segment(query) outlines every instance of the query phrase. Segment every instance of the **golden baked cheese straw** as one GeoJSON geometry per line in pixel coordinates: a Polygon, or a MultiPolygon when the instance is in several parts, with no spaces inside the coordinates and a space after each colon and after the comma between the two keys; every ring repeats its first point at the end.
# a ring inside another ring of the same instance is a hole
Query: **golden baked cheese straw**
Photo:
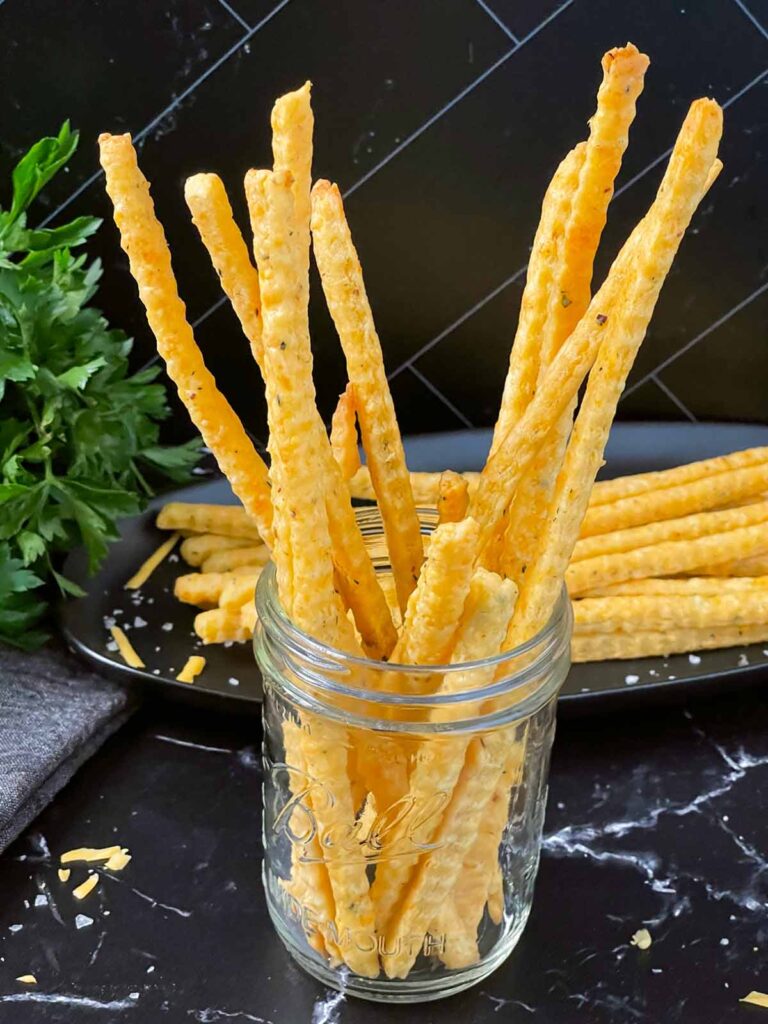
{"type": "MultiPolygon", "coordinates": [[[[470,518],[439,526],[432,535],[427,559],[407,606],[400,637],[390,659],[395,665],[425,665],[447,663],[462,618],[475,564],[477,526],[470,518]]],[[[407,775],[404,746],[400,745],[400,756],[393,755],[397,744],[388,737],[379,742],[370,741],[365,749],[358,751],[358,763],[363,777],[369,781],[379,809],[388,809],[407,793],[407,775]],[[382,756],[388,749],[393,756],[382,756]]],[[[402,692],[420,693],[426,684],[423,675],[394,670],[387,680],[389,689],[402,692]]],[[[397,713],[385,708],[391,718],[397,713]]]]}
{"type": "Polygon", "coordinates": [[[357,434],[357,425],[353,386],[350,383],[340,396],[331,420],[330,442],[333,455],[345,480],[351,480],[360,467],[360,461],[357,434]]]}
{"type": "Polygon", "coordinates": [[[381,514],[401,610],[405,611],[408,598],[416,584],[423,559],[421,534],[399,429],[384,367],[382,352],[365,289],[361,268],[346,219],[339,189],[326,181],[317,181],[312,190],[312,229],[313,247],[327,303],[345,354],[349,379],[354,388],[355,402],[368,467],[381,514]]]}
{"type": "MultiPolygon", "coordinates": [[[[411,471],[409,475],[415,503],[420,507],[436,506],[438,501],[441,472],[425,472],[411,471]]],[[[356,472],[350,482],[350,490],[354,498],[372,501],[376,498],[367,466],[363,465],[356,472]]],[[[465,471],[460,474],[467,482],[469,498],[475,491],[480,473],[473,471],[465,471]]]]}
{"type": "MultiPolygon", "coordinates": [[[[554,360],[521,420],[486,465],[469,511],[481,524],[481,548],[491,538],[508,499],[553,424],[563,414],[602,347],[606,359],[615,350],[619,362],[609,375],[613,388],[623,388],[625,362],[633,355],[642,339],[664,279],[694,209],[720,169],[715,156],[722,127],[722,111],[713,101],[702,100],[694,102],[682,129],[656,200],[642,222],[635,228],[589,308],[554,360]]],[[[569,519],[583,517],[582,503],[588,501],[588,490],[578,495],[579,501],[571,506],[569,519]]],[[[599,379],[606,367],[602,366],[593,379],[599,379]]],[[[610,400],[602,411],[610,409],[610,400]]]]}
{"type": "Polygon", "coordinates": [[[768,622],[768,591],[757,589],[717,594],[666,595],[662,594],[585,598],[573,602],[574,626],[581,632],[610,634],[619,631],[628,632],[637,629],[660,631],[665,629],[725,627],[768,622]]]}
{"type": "Polygon", "coordinates": [[[650,523],[673,519],[699,512],[741,504],[742,500],[760,495],[768,486],[768,461],[756,466],[726,471],[693,481],[617,500],[609,504],[593,506],[588,509],[581,527],[581,537],[585,538],[650,523]]]}
{"type": "Polygon", "coordinates": [[[233,538],[211,533],[187,537],[181,544],[180,553],[186,563],[194,567],[199,567],[214,553],[252,546],[252,542],[246,538],[233,538]]]}
{"type": "Polygon", "coordinates": [[[454,887],[496,784],[509,756],[510,738],[506,730],[489,733],[470,742],[462,770],[447,809],[433,838],[433,851],[418,864],[401,900],[391,916],[385,936],[385,949],[394,951],[392,955],[383,957],[383,965],[388,977],[407,977],[421,946],[411,938],[424,935],[454,887]]]}
{"type": "Polygon", "coordinates": [[[224,584],[220,595],[219,604],[220,608],[241,607],[255,600],[255,589],[261,572],[257,570],[251,574],[240,576],[230,579],[224,584]]]}
{"type": "Polygon", "coordinates": [[[214,608],[218,605],[222,590],[231,577],[221,573],[196,572],[179,576],[174,582],[174,595],[177,600],[203,608],[214,608]]]}
{"type": "Polygon", "coordinates": [[[446,470],[441,474],[440,479],[437,507],[439,524],[450,522],[457,522],[463,519],[466,514],[468,503],[468,483],[461,475],[450,470],[446,470]]]}
{"type": "MultiPolygon", "coordinates": [[[[708,575],[718,577],[755,577],[768,576],[768,553],[761,552],[751,557],[724,562],[711,566],[702,566],[696,571],[702,575],[708,575]]],[[[765,547],[768,551],[768,542],[765,547]]]]}
{"type": "MultiPolygon", "coordinates": [[[[276,506],[276,515],[289,515],[293,581],[292,605],[285,609],[299,628],[341,650],[355,650],[354,635],[334,587],[334,573],[324,485],[317,468],[324,465],[320,444],[325,432],[318,431],[306,302],[299,282],[302,275],[299,234],[290,172],[249,172],[248,187],[259,201],[264,216],[256,241],[262,300],[265,376],[271,444],[275,444],[274,458],[280,462],[285,504],[276,506]]],[[[330,800],[319,799],[311,804],[321,835],[347,835],[355,822],[356,807],[348,775],[346,730],[335,722],[312,716],[301,736],[302,752],[316,782],[334,797],[330,800]]],[[[364,858],[352,855],[343,846],[330,844],[323,850],[335,905],[335,923],[339,934],[373,934],[374,917],[364,858]]],[[[350,942],[342,951],[347,965],[363,976],[377,976],[379,968],[377,953],[350,942]]]]}
{"type": "MultiPolygon", "coordinates": [[[[472,577],[463,617],[450,661],[457,664],[479,661],[499,653],[513,610],[517,590],[514,583],[479,567],[472,577]]],[[[439,824],[439,815],[430,815],[414,834],[411,820],[399,828],[395,827],[387,838],[387,856],[379,863],[371,893],[375,904],[377,930],[383,932],[426,845],[430,844],[439,824]]],[[[416,807],[426,806],[436,793],[451,794],[458,779],[470,740],[468,736],[436,736],[425,741],[411,771],[405,799],[416,807]]],[[[492,681],[495,669],[491,666],[445,675],[438,693],[459,693],[481,687],[492,681]]],[[[445,717],[433,711],[430,717],[436,722],[445,717]]]]}
{"type": "Polygon", "coordinates": [[[147,180],[140,171],[129,135],[114,136],[103,133],[99,138],[101,163],[106,175],[106,188],[114,207],[114,216],[125,252],[161,356],[184,404],[219,466],[267,543],[271,541],[272,510],[267,470],[234,411],[216,386],[214,378],[206,368],[187,319],[184,305],[178,294],[168,247],[162,227],[156,218],[147,180]]]}
{"type": "Polygon", "coordinates": [[[258,274],[251,262],[246,243],[235,221],[223,182],[217,174],[201,173],[188,178],[185,183],[184,194],[192,218],[219,278],[222,289],[228,298],[250,344],[254,359],[260,369],[263,362],[262,331],[258,274]]]}
{"type": "MultiPolygon", "coordinates": [[[[597,110],[590,122],[590,133],[565,225],[564,236],[558,243],[558,255],[541,342],[539,380],[588,308],[594,259],[607,216],[608,207],[627,144],[629,129],[635,115],[637,99],[642,90],[649,59],[631,44],[605,53],[602,60],[603,78],[597,97],[597,110]]],[[[528,566],[536,559],[550,500],[572,425],[575,406],[575,398],[550,433],[521,481],[510,506],[500,564],[506,574],[519,581],[528,566]]]]}
{"type": "Polygon", "coordinates": [[[583,164],[567,221],[555,283],[557,287],[550,300],[556,315],[544,338],[543,362],[547,366],[588,308],[594,259],[607,218],[607,211],[628,142],[629,129],[635,117],[636,103],[642,91],[649,58],[629,42],[626,46],[609,50],[602,58],[603,79],[598,91],[596,111],[590,121],[590,133],[584,151],[583,164]]]}
{"type": "Polygon", "coordinates": [[[478,825],[478,832],[466,855],[454,888],[438,914],[436,922],[436,933],[448,935],[445,952],[441,954],[441,959],[449,968],[463,967],[475,962],[479,957],[476,941],[477,932],[487,901],[489,914],[497,925],[503,916],[503,883],[500,875],[498,859],[500,838],[509,819],[510,790],[514,779],[511,761],[501,775],[478,825]],[[455,930],[448,932],[447,928],[450,917],[462,921],[463,932],[458,938],[455,930]],[[491,911],[490,888],[494,888],[495,908],[491,911]],[[501,894],[496,890],[501,886],[501,894]]]}
{"type": "Polygon", "coordinates": [[[206,644],[236,642],[244,642],[251,639],[256,621],[256,610],[254,605],[249,605],[239,608],[215,608],[201,612],[195,617],[194,624],[195,631],[199,638],[206,644]]]}
{"type": "MultiPolygon", "coordinates": [[[[391,658],[394,663],[405,665],[425,665],[445,663],[448,659],[458,626],[461,620],[475,564],[478,527],[474,520],[467,518],[459,522],[440,525],[432,535],[428,558],[406,608],[403,630],[391,658]]],[[[404,675],[400,684],[405,691],[417,692],[423,682],[417,678],[404,675]]]]}
{"type": "MultiPolygon", "coordinates": [[[[722,128],[722,110],[713,100],[697,100],[692,104],[679,135],[654,204],[644,221],[642,241],[631,264],[625,268],[624,286],[616,301],[597,316],[605,318],[607,333],[593,366],[553,495],[539,556],[525,574],[508,643],[510,647],[533,636],[546,623],[556,604],[586,509],[619,399],[652,314],[663,283],[695,209],[711,183],[722,128]]],[[[585,319],[591,318],[592,305],[585,319]]]]}
{"type": "Polygon", "coordinates": [[[768,447],[757,447],[691,463],[665,470],[629,475],[609,480],[599,481],[594,485],[590,500],[592,506],[606,504],[648,492],[674,487],[698,480],[710,478],[716,474],[760,465],[768,461],[768,447]]]}
{"type": "Polygon", "coordinates": [[[725,593],[740,593],[745,591],[768,590],[768,575],[752,577],[727,577],[721,578],[706,576],[679,578],[648,578],[626,581],[591,591],[585,597],[612,597],[625,596],[674,595],[684,596],[699,595],[719,595],[725,593]]]}
{"type": "Polygon", "coordinates": [[[768,642],[768,624],[728,627],[714,627],[706,629],[673,629],[661,631],[646,631],[635,629],[630,633],[590,634],[575,633],[572,640],[572,659],[575,663],[621,659],[633,659],[655,656],[668,656],[672,654],[768,642]]]}
{"type": "MultiPolygon", "coordinates": [[[[291,843],[292,878],[288,883],[283,883],[286,889],[297,901],[299,914],[313,924],[316,930],[310,926],[307,930],[307,938],[311,945],[322,953],[326,952],[341,963],[343,957],[330,932],[335,918],[335,904],[319,838],[315,830],[314,834],[307,838],[305,855],[301,857],[297,843],[291,843]],[[310,911],[307,916],[304,912],[305,908],[310,911]]],[[[285,761],[288,766],[289,786],[295,798],[303,794],[304,800],[310,801],[310,771],[303,754],[301,729],[297,723],[286,718],[283,722],[283,736],[285,751],[285,761]]],[[[306,814],[297,808],[293,813],[291,823],[295,835],[307,835],[308,825],[306,814]]],[[[299,807],[304,806],[299,799],[299,807]]]]}
{"type": "Polygon", "coordinates": [[[230,572],[235,569],[243,567],[264,566],[271,556],[269,550],[264,544],[219,551],[215,551],[207,557],[200,567],[204,573],[217,572],[230,572]]]}
{"type": "Polygon", "coordinates": [[[533,397],[539,376],[541,337],[546,327],[550,297],[553,290],[560,257],[560,242],[571,210],[572,195],[577,186],[585,155],[586,144],[581,142],[560,163],[548,187],[543,200],[541,214],[530,255],[517,328],[510,354],[510,360],[497,420],[494,429],[489,458],[493,456],[519,421],[533,397]]]}
{"type": "MultiPolygon", "coordinates": [[[[310,411],[317,437],[318,469],[325,478],[325,500],[338,582],[344,603],[351,609],[366,652],[371,658],[380,659],[389,656],[397,638],[395,627],[351,505],[349,489],[334,458],[320,417],[314,405],[310,411]]],[[[291,174],[291,189],[297,221],[297,232],[293,241],[297,263],[296,283],[301,301],[306,304],[308,297],[310,174],[312,150],[312,119],[309,82],[303,88],[278,99],[273,112],[273,148],[277,172],[291,174]]],[[[263,201],[255,184],[257,172],[246,174],[245,187],[254,240],[257,264],[260,258],[258,250],[262,240],[264,212],[263,201]]],[[[276,475],[274,501],[280,501],[283,489],[276,475]]],[[[273,459],[276,474],[281,473],[280,464],[289,465],[290,459],[273,459]]],[[[286,534],[290,529],[290,517],[282,517],[286,534]]],[[[276,565],[287,565],[285,554],[276,565]]],[[[287,553],[295,546],[287,543],[287,553]]]]}
{"type": "Polygon", "coordinates": [[[734,559],[746,558],[765,551],[768,544],[768,524],[762,522],[755,525],[702,536],[692,540],[668,541],[635,550],[597,556],[572,563],[567,570],[565,579],[570,596],[578,596],[592,590],[627,580],[677,575],[694,571],[699,575],[702,567],[734,559]]]}
{"type": "Polygon", "coordinates": [[[308,295],[308,276],[310,256],[311,177],[314,119],[311,103],[311,82],[307,81],[298,89],[280,96],[274,104],[271,115],[273,163],[275,172],[288,171],[291,176],[291,190],[294,202],[297,235],[296,256],[299,262],[300,278],[297,285],[306,290],[305,299],[308,295]]]}
{"type": "Polygon", "coordinates": [[[668,541],[692,540],[705,535],[719,533],[768,521],[768,501],[732,509],[704,512],[629,528],[584,538],[575,543],[571,562],[576,563],[585,559],[627,551],[631,551],[668,541]]]}
{"type": "Polygon", "coordinates": [[[221,505],[179,502],[170,502],[163,506],[157,516],[156,525],[161,529],[207,534],[211,533],[243,540],[260,541],[260,535],[258,526],[244,508],[234,505],[221,505]]]}

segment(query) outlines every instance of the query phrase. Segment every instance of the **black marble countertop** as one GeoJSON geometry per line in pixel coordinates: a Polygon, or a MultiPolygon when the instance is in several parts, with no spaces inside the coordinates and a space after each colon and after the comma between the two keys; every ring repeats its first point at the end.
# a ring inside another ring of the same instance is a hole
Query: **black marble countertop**
{"type": "Polygon", "coordinates": [[[544,850],[532,916],[519,945],[505,965],[477,988],[447,1001],[412,1007],[387,1007],[345,999],[300,973],[277,941],[267,919],[260,879],[260,739],[258,722],[219,721],[166,705],[146,707],[88,763],[28,832],[0,858],[0,1023],[5,1024],[97,1024],[122,1021],[135,1024],[319,1024],[569,1022],[615,1024],[768,1020],[767,1012],[738,1002],[750,989],[768,990],[768,707],[763,693],[753,690],[683,707],[654,707],[627,715],[560,722],[553,761],[544,850]],[[119,843],[129,846],[134,859],[119,878],[106,879],[80,904],[56,877],[56,854],[73,846],[119,843]],[[645,953],[628,944],[634,930],[645,926],[654,942],[645,953]],[[27,971],[36,974],[39,985],[29,991],[13,980],[27,971]]]}

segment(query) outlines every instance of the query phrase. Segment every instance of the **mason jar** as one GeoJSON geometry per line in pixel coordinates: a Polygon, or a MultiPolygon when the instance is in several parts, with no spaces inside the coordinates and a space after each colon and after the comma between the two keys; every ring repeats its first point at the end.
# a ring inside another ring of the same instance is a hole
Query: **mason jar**
{"type": "MultiPolygon", "coordinates": [[[[273,566],[261,573],[256,596],[259,623],[253,644],[263,678],[264,846],[263,878],[269,912],[277,933],[295,960],[317,980],[356,996],[379,1001],[417,1002],[450,996],[480,981],[502,963],[516,945],[529,915],[539,859],[557,695],[569,667],[571,608],[564,594],[547,626],[527,644],[477,663],[421,666],[376,662],[339,651],[302,632],[288,619],[279,602],[273,566]]],[[[378,509],[357,510],[359,521],[386,593],[389,568],[378,509]]],[[[433,512],[420,510],[423,534],[436,526],[433,512]]]]}

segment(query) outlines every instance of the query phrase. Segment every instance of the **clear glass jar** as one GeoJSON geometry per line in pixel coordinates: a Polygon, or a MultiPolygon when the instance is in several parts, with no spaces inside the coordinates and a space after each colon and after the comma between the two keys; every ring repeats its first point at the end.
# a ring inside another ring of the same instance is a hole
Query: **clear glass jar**
{"type": "MultiPolygon", "coordinates": [[[[557,694],[569,668],[571,608],[564,594],[547,628],[525,645],[485,661],[462,665],[398,666],[350,656],[309,637],[289,621],[279,603],[273,566],[261,575],[256,596],[259,619],[254,645],[264,684],[264,875],[268,908],[278,934],[297,962],[321,982],[365,999],[415,1003],[452,995],[485,978],[510,954],[527,922],[538,867],[557,694]],[[417,695],[402,692],[403,674],[416,681],[417,695]],[[448,673],[453,677],[452,692],[434,693],[448,673]]],[[[381,521],[375,508],[357,512],[378,572],[388,574],[381,521]]],[[[435,526],[435,515],[422,511],[422,530],[427,535],[435,526]]]]}

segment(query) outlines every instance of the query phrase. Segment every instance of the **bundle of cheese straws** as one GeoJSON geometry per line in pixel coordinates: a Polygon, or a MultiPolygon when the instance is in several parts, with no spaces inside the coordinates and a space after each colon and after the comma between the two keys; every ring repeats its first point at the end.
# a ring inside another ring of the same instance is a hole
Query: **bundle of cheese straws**
{"type": "MultiPolygon", "coordinates": [[[[273,168],[248,171],[244,180],[252,237],[252,254],[233,218],[224,186],[216,174],[197,174],[186,182],[185,195],[192,217],[263,375],[268,406],[270,466],[262,460],[203,362],[174,280],[169,250],[129,136],[100,136],[101,160],[122,242],[161,355],[193,420],[237,495],[246,518],[275,564],[280,603],[298,628],[338,649],[410,665],[448,664],[466,648],[469,661],[490,657],[532,638],[546,625],[562,591],[568,568],[579,538],[616,406],[672,262],[694,212],[722,168],[717,153],[722,127],[722,110],[712,99],[695,100],[683,122],[655,200],[627,239],[602,285],[591,294],[592,267],[649,60],[630,44],[605,54],[597,105],[586,140],[577,144],[559,165],[544,197],[490,455],[476,481],[445,473],[439,485],[440,521],[426,550],[373,318],[338,186],[311,177],[313,119],[309,84],[278,99],[272,113],[273,168]],[[343,350],[350,384],[329,438],[316,407],[308,315],[310,248],[343,350]],[[395,591],[389,601],[372,563],[352,507],[350,483],[360,472],[349,442],[357,417],[368,474],[383,523],[395,591]]],[[[416,864],[370,883],[364,869],[344,872],[328,853],[327,876],[339,929],[371,922],[390,939],[406,926],[428,928],[430,909],[415,910],[416,864]]],[[[286,746],[321,779],[353,771],[333,744],[322,744],[322,731],[290,730],[286,722],[286,746]]],[[[593,574],[593,556],[571,568],[588,591],[617,579],[593,574]]],[[[376,953],[364,957],[353,950],[340,953],[359,974],[377,974],[376,953]]],[[[404,953],[385,964],[388,974],[405,977],[415,959],[404,953]]],[[[208,565],[215,552],[206,540],[192,554],[208,565]]],[[[211,639],[227,630],[221,617],[208,620],[211,639]]],[[[498,835],[486,838],[495,863],[498,835]]],[[[470,949],[477,921],[467,916],[470,949]]],[[[249,607],[243,628],[250,630],[254,616],[249,607]]]]}

